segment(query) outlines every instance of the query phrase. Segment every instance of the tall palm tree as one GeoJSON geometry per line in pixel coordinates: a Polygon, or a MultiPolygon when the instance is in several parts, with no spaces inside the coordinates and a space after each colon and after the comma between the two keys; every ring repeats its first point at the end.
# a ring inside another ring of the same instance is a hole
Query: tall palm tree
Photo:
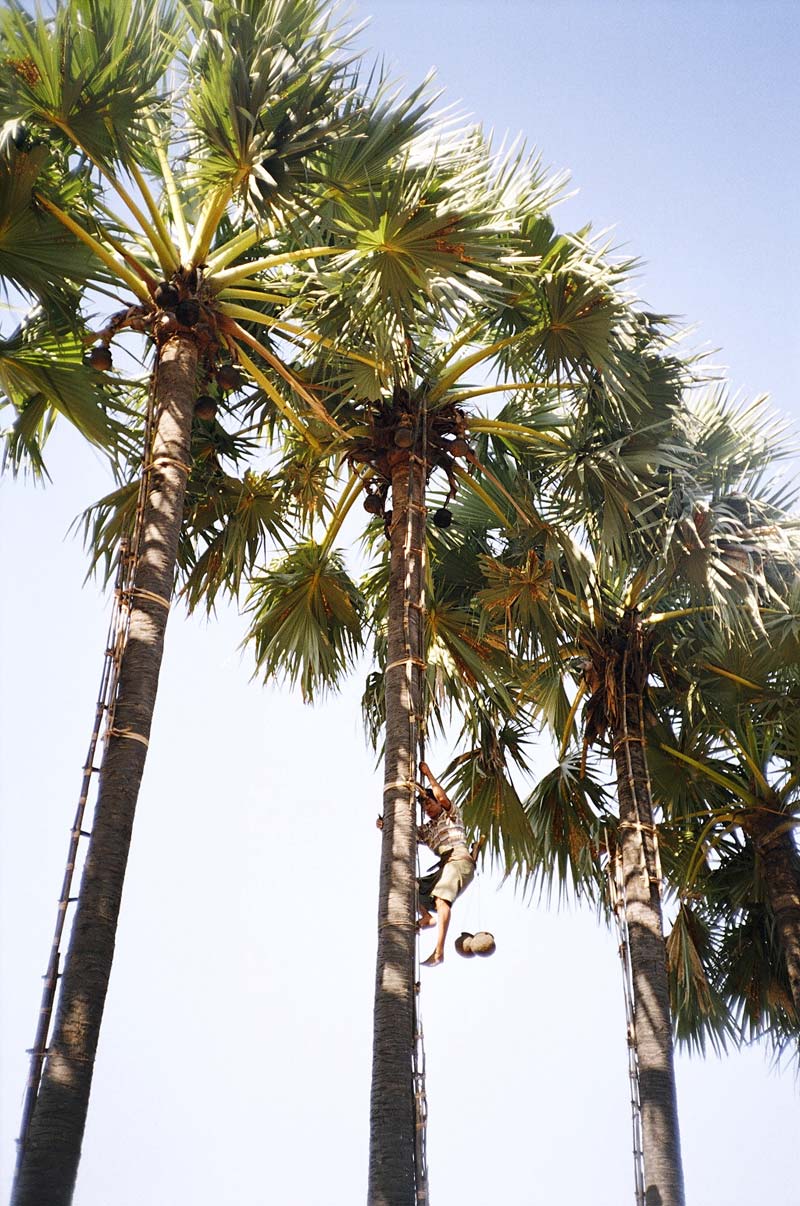
{"type": "MultiPolygon", "coordinates": [[[[653,797],[648,752],[655,744],[653,694],[659,682],[667,711],[678,703],[678,683],[696,678],[697,662],[680,662],[687,649],[687,633],[702,627],[715,631],[727,647],[743,647],[763,627],[759,610],[768,600],[780,613],[786,606],[779,590],[768,584],[763,570],[769,542],[759,538],[736,512],[735,500],[758,483],[766,459],[780,451],[766,436],[763,408],[737,414],[718,395],[690,405],[687,413],[696,458],[669,475],[667,492],[657,490],[664,462],[658,457],[655,487],[642,541],[633,540],[596,556],[602,592],[598,607],[579,625],[577,642],[586,657],[580,689],[586,691],[586,742],[602,740],[606,733],[615,768],[619,813],[615,837],[622,863],[634,985],[646,1185],[655,1187],[663,1201],[682,1201],[679,1146],[670,1036],[669,970],[665,956],[661,910],[661,870],[653,807],[659,803],[673,820],[665,796],[653,797]]],[[[728,1021],[721,995],[708,985],[702,1006],[708,1021],[723,1033],[728,1021]]],[[[673,968],[689,919],[682,913],[670,938],[673,968]]],[[[668,434],[673,453],[681,441],[680,423],[668,434]]]]}
{"type": "MultiPolygon", "coordinates": [[[[332,424],[315,394],[286,363],[286,345],[258,338],[238,302],[255,296],[259,321],[295,341],[322,339],[305,322],[288,322],[293,263],[320,263],[358,247],[329,229],[337,192],[380,173],[386,156],[399,153],[424,119],[425,103],[394,103],[381,84],[368,103],[360,99],[343,49],[346,39],[315,0],[249,0],[241,5],[151,0],[64,0],[47,19],[12,0],[0,23],[4,70],[0,90],[0,118],[20,124],[5,184],[14,189],[16,229],[44,238],[63,231],[64,259],[49,245],[31,261],[3,241],[0,254],[11,281],[44,301],[41,321],[26,328],[4,354],[6,400],[18,411],[11,456],[41,464],[41,447],[57,410],[68,413],[91,437],[108,442],[119,435],[119,422],[101,401],[100,381],[111,365],[110,346],[129,332],[143,338],[153,362],[146,386],[147,436],[138,506],[136,560],[129,596],[129,626],[100,777],[97,804],[53,1031],[14,1186],[14,1205],[72,1200],[134,815],[150,734],[167,617],[171,604],[190,474],[204,476],[192,454],[209,416],[248,379],[257,385],[266,421],[285,420],[314,447],[332,424]],[[86,367],[74,361],[93,328],[96,342],[86,367]],[[64,336],[64,312],[80,287],[84,306],[72,315],[64,336]],[[90,306],[104,313],[99,325],[86,314],[90,306]]],[[[221,487],[212,519],[191,501],[190,517],[214,554],[193,567],[195,587],[219,583],[232,568],[227,528],[215,521],[234,504],[221,487]]],[[[277,525],[269,506],[250,530],[250,554],[277,525]]],[[[131,490],[106,505],[117,535],[124,531],[131,490]]],[[[246,484],[237,494],[243,509],[260,495],[246,484]]],[[[233,578],[244,566],[240,547],[233,578]]]]}
{"type": "MultiPolygon", "coordinates": [[[[463,529],[447,544],[451,511],[439,508],[430,537],[425,530],[425,489],[431,473],[442,470],[449,498],[462,484],[465,502],[457,512],[459,526],[472,498],[501,528],[550,531],[524,494],[516,497],[473,448],[496,441],[510,461],[544,447],[566,450],[559,428],[564,419],[554,402],[585,386],[585,365],[596,361],[626,380],[618,340],[630,318],[615,289],[620,277],[581,239],[558,239],[542,207],[542,184],[529,184],[518,207],[508,205],[508,184],[490,173],[473,206],[427,218],[417,196],[410,208],[422,228],[393,226],[392,241],[403,259],[381,278],[352,276],[353,293],[338,292],[330,304],[329,328],[362,336],[364,357],[393,366],[393,376],[376,387],[332,359],[309,371],[322,383],[344,434],[337,452],[354,467],[321,542],[304,543],[254,582],[252,636],[260,666],[269,676],[284,667],[309,696],[326,684],[340,657],[359,645],[361,597],[332,550],[348,511],[363,493],[375,537],[384,530],[389,540],[388,563],[370,576],[365,589],[377,638],[378,667],[369,685],[371,728],[385,735],[385,776],[376,985],[369,1201],[373,1203],[411,1203],[415,1194],[413,1085],[411,1064],[414,986],[414,788],[417,740],[431,703],[425,686],[466,697],[457,680],[474,686],[485,662],[498,695],[510,673],[504,639],[481,635],[479,621],[462,599],[435,594],[435,573],[423,567],[437,549],[463,570],[473,553],[463,556],[463,529]],[[476,416],[465,403],[499,392],[520,400],[498,418],[476,416]],[[364,304],[358,288],[362,281],[369,304],[364,304]]],[[[348,196],[348,233],[364,224],[364,209],[348,196]]],[[[429,171],[423,194],[435,204],[436,192],[429,171]]],[[[417,183],[407,174],[403,187],[417,183]]]]}
{"type": "MultiPolygon", "coordinates": [[[[614,405],[605,382],[598,376],[571,422],[576,453],[571,470],[561,475],[560,514],[574,513],[578,539],[595,567],[587,592],[556,573],[558,557],[551,557],[550,587],[530,575],[531,551],[544,562],[542,538],[530,551],[512,543],[501,558],[487,563],[487,585],[477,598],[491,614],[504,613],[523,653],[545,670],[554,654],[540,648],[548,623],[561,625],[555,640],[561,682],[573,680],[565,723],[563,693],[542,697],[538,708],[552,721],[559,707],[560,766],[528,800],[530,822],[547,875],[562,878],[569,871],[577,888],[598,897],[598,861],[611,840],[621,856],[633,975],[646,1185],[666,1203],[684,1201],[672,1052],[669,988],[661,904],[661,873],[647,754],[653,682],[674,682],[673,646],[685,626],[712,615],[733,640],[758,624],[758,582],[740,564],[746,535],[719,495],[731,486],[724,478],[744,479],[763,458],[764,444],[757,430],[737,432],[737,424],[713,398],[707,405],[682,401],[683,369],[668,356],[659,362],[644,346],[639,350],[651,379],[649,405],[646,379],[636,414],[614,405]],[[585,701],[585,742],[604,741],[614,767],[619,816],[608,816],[583,789],[568,751],[581,701],[585,701]],[[722,444],[728,459],[723,472],[722,444]]],[[[530,488],[542,491],[529,470],[530,488]]]]}

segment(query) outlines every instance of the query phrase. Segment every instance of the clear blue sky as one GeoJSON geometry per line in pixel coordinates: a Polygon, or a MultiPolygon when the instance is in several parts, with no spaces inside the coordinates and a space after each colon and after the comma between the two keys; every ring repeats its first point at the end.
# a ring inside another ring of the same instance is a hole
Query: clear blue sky
{"type": "MultiPolygon", "coordinates": [[[[171,618],[154,734],[135,832],[76,1206],[262,1206],[347,1206],[364,1200],[378,848],[374,826],[382,785],[364,748],[358,712],[360,683],[311,713],[281,692],[249,682],[250,661],[236,650],[244,625],[231,611],[208,623],[171,618]]],[[[795,294],[800,246],[796,228],[800,41],[795,5],[766,3],[382,2],[354,9],[374,19],[362,42],[383,53],[412,84],[434,64],[447,95],[501,133],[522,131],[553,168],[570,168],[579,194],[561,209],[561,225],[613,226],[626,252],[643,258],[640,291],[651,306],[697,322],[696,343],[717,347],[735,385],[751,395],[768,390],[785,413],[799,417],[795,294]]],[[[454,925],[495,931],[499,952],[488,961],[449,959],[426,979],[422,999],[428,1061],[431,1185],[433,1206],[614,1206],[633,1201],[623,1008],[614,940],[589,917],[526,906],[484,875],[457,906],[454,925]]],[[[65,533],[72,516],[108,487],[98,460],[64,437],[53,444],[53,485],[44,492],[6,481],[0,487],[0,555],[7,571],[0,628],[2,644],[2,1165],[8,1183],[26,1065],[97,685],[107,613],[96,587],[82,588],[83,554],[65,533]]],[[[678,1076],[688,1194],[693,1206],[797,1206],[797,1089],[791,1075],[771,1073],[763,1053],[751,1051],[720,1061],[679,1060],[678,1076]]],[[[443,744],[430,760],[442,764],[450,752],[443,744]]]]}

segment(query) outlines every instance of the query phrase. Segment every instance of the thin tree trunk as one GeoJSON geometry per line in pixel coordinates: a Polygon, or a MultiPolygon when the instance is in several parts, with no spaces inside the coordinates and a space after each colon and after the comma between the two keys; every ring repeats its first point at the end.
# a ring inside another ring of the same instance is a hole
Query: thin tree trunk
{"type": "Polygon", "coordinates": [[[749,820],[748,827],[762,862],[764,879],[769,905],[774,917],[786,965],[794,1005],[800,1017],[800,862],[790,818],[772,812],[762,811],[749,820]]]}
{"type": "Polygon", "coordinates": [[[94,1062],[114,951],[115,938],[136,803],[142,776],[155,703],[168,610],[158,599],[171,599],[185,492],[198,355],[193,337],[175,336],[160,351],[156,391],[157,422],[154,440],[152,482],[143,519],[142,551],[136,570],[128,641],[121,664],[114,725],[102,765],[96,809],[60,991],[52,1036],[28,1135],[12,1194],[12,1206],[68,1206],[72,1199],[85,1126],[94,1062]]]}
{"type": "Polygon", "coordinates": [[[414,456],[395,465],[392,474],[392,522],[388,625],[388,656],[385,691],[386,727],[384,814],[380,874],[377,965],[375,997],[368,1206],[412,1206],[415,1200],[415,1117],[412,1066],[414,1011],[415,913],[415,861],[416,835],[414,793],[408,784],[415,775],[417,724],[420,708],[423,646],[422,601],[422,551],[424,536],[424,465],[414,456]]]}
{"type": "Polygon", "coordinates": [[[645,1176],[645,1200],[648,1206],[684,1206],[685,1201],[678,1118],[666,951],[663,929],[659,868],[657,858],[649,777],[646,763],[642,695],[646,679],[637,637],[637,618],[633,616],[629,650],[621,660],[621,681],[617,682],[618,718],[612,729],[620,815],[620,840],[635,1003],[635,1034],[638,1058],[645,1176]]]}

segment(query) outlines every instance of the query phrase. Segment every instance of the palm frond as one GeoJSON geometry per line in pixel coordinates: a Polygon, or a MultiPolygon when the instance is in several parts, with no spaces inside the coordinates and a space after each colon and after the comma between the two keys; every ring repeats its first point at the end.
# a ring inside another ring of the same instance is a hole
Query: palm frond
{"type": "Polygon", "coordinates": [[[321,692],[337,688],[342,676],[364,645],[364,611],[363,596],[346,573],[339,555],[309,541],[296,547],[264,573],[253,577],[247,607],[252,619],[246,640],[253,643],[257,669],[266,678],[274,676],[299,684],[305,699],[312,700],[321,692]]]}

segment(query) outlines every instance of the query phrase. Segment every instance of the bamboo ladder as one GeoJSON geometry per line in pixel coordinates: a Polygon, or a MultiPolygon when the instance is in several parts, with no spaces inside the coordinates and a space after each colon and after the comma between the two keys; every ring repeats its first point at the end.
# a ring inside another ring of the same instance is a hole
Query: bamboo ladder
{"type": "Polygon", "coordinates": [[[137,591],[135,585],[137,565],[141,549],[144,507],[150,487],[152,441],[155,427],[154,403],[155,381],[149,391],[145,424],[143,462],[132,536],[121,543],[116,572],[112,607],[90,741],[82,772],[78,803],[70,833],[66,864],[57,909],[56,920],[44,982],[33,1046],[28,1051],[30,1058],[29,1072],[24,1094],[19,1136],[17,1140],[17,1172],[21,1166],[40,1086],[54,1011],[62,960],[61,950],[69,905],[77,902],[80,896],[71,894],[82,838],[91,838],[91,831],[83,827],[94,776],[100,773],[103,764],[96,761],[97,748],[102,736],[104,750],[114,729],[114,718],[121,663],[128,639],[132,599],[137,591]]]}
{"type": "MultiPolygon", "coordinates": [[[[630,1088],[635,1192],[636,1206],[645,1206],[645,1177],[643,1147],[643,1133],[636,1026],[636,1011],[627,917],[624,875],[620,850],[615,843],[614,854],[610,859],[607,870],[611,902],[617,927],[625,1004],[630,1088]]],[[[644,718],[641,691],[638,698],[638,719],[639,737],[633,736],[628,732],[628,708],[627,673],[629,650],[625,650],[623,661],[622,686],[622,704],[623,734],[620,743],[624,744],[627,770],[636,812],[636,821],[631,824],[641,833],[642,874],[650,882],[656,884],[660,894],[662,889],[662,875],[656,825],[642,822],[630,755],[630,741],[643,742],[644,718]],[[645,830],[652,836],[654,866],[650,870],[644,840],[645,830]]],[[[651,794],[648,772],[648,793],[651,794]]],[[[606,848],[611,848],[606,838],[606,848]]]]}
{"type": "Polygon", "coordinates": [[[617,851],[609,862],[607,871],[611,902],[616,922],[619,941],[618,951],[621,965],[625,1006],[631,1109],[635,1195],[636,1206],[645,1206],[645,1186],[643,1152],[642,1119],[639,1078],[639,1065],[635,1021],[635,1008],[628,928],[625,907],[625,887],[620,855],[617,851]]]}
{"type": "MultiPolygon", "coordinates": [[[[425,705],[426,665],[419,665],[420,687],[418,696],[414,691],[413,667],[417,660],[411,648],[410,633],[410,608],[419,606],[417,600],[411,600],[410,553],[417,552],[420,558],[420,579],[425,589],[426,559],[424,534],[419,549],[412,545],[412,509],[418,504],[414,503],[411,466],[421,460],[424,474],[423,495],[427,479],[427,394],[424,393],[418,414],[416,436],[409,457],[408,489],[404,553],[406,566],[403,606],[403,633],[407,690],[412,705],[409,711],[409,750],[418,749],[417,764],[425,759],[425,733],[427,709],[425,705]],[[421,458],[414,452],[419,442],[421,446],[421,458]]],[[[430,1206],[427,1157],[427,1122],[426,1065],[421,1003],[421,978],[418,931],[416,944],[413,1022],[412,1072],[415,1112],[415,1189],[417,1206],[430,1206]]],[[[416,784],[413,780],[409,785],[413,802],[416,784]]],[[[425,608],[420,609],[420,624],[424,625],[425,608]]],[[[422,872],[417,854],[417,874],[422,872]]],[[[424,654],[424,631],[423,627],[423,658],[424,654]]]]}

